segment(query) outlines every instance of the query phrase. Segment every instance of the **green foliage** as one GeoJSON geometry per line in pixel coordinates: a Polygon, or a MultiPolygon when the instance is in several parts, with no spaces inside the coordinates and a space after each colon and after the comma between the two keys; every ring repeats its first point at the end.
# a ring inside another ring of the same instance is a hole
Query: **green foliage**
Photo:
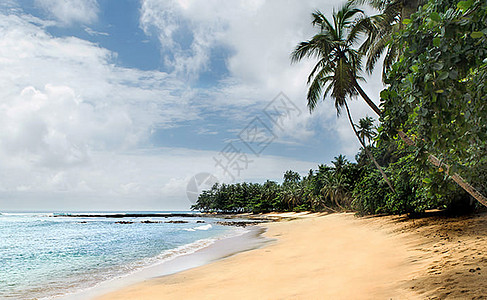
{"type": "Polygon", "coordinates": [[[479,178],[479,174],[485,173],[487,147],[486,143],[487,133],[487,60],[487,5],[485,1],[473,0],[466,1],[440,0],[430,1],[411,16],[411,22],[400,32],[396,36],[394,43],[404,50],[398,62],[394,64],[386,80],[389,86],[381,95],[384,113],[381,119],[383,133],[394,138],[397,129],[402,129],[414,138],[419,147],[417,151],[410,153],[414,156],[411,165],[426,176],[421,181],[428,191],[443,202],[452,203],[451,194],[463,194],[447,187],[443,170],[434,169],[425,165],[426,153],[432,153],[451,164],[450,171],[458,173],[485,194],[487,190],[485,186],[485,178],[479,178]]]}
{"type": "Polygon", "coordinates": [[[300,174],[294,171],[290,170],[289,170],[284,173],[284,180],[283,184],[285,185],[289,185],[296,184],[300,181],[301,177],[300,174]]]}
{"type": "Polygon", "coordinates": [[[354,199],[351,206],[360,213],[358,214],[378,214],[387,212],[386,205],[386,196],[390,193],[386,183],[378,172],[371,169],[367,169],[364,175],[360,179],[353,192],[354,199]]]}
{"type": "Polygon", "coordinates": [[[232,213],[241,213],[245,212],[260,213],[275,211],[315,211],[345,209],[350,208],[352,191],[358,170],[356,164],[348,162],[344,156],[340,155],[333,160],[334,168],[323,165],[318,166],[316,171],[310,170],[307,176],[302,177],[296,172],[290,170],[285,172],[283,184],[278,184],[272,181],[268,181],[263,184],[247,183],[225,184],[216,184],[211,189],[200,194],[196,204],[191,209],[209,212],[232,213]]]}
{"type": "MultiPolygon", "coordinates": [[[[415,156],[406,149],[397,147],[396,141],[392,140],[388,142],[382,140],[377,147],[368,146],[373,155],[380,159],[397,193],[391,191],[381,175],[363,153],[363,149],[356,155],[357,163],[351,163],[342,155],[337,156],[332,163],[334,167],[320,165],[317,170],[310,170],[307,176],[301,177],[297,172],[287,171],[284,175],[284,180],[282,184],[270,181],[260,184],[252,183],[218,184],[201,194],[192,209],[208,212],[233,213],[263,213],[275,211],[333,211],[354,209],[360,214],[388,214],[419,213],[432,208],[448,209],[458,213],[470,209],[468,195],[456,185],[450,183],[443,172],[433,172],[418,165],[415,156]]],[[[484,180],[487,175],[483,172],[481,176],[484,180]]],[[[485,164],[477,170],[485,170],[485,164]]]]}

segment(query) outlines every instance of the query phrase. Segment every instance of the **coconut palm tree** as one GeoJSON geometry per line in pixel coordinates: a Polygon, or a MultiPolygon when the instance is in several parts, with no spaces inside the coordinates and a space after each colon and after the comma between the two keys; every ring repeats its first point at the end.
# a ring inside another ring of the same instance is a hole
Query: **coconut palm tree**
{"type": "Polygon", "coordinates": [[[330,162],[333,164],[335,173],[339,173],[341,174],[344,168],[349,162],[344,155],[340,154],[339,156],[334,157],[334,161],[330,162]]]}
{"type": "Polygon", "coordinates": [[[345,208],[340,204],[348,204],[351,196],[349,190],[349,186],[344,175],[336,172],[333,173],[329,173],[326,178],[326,182],[321,191],[324,196],[329,198],[331,201],[333,203],[342,210],[345,208]]]}
{"type": "Polygon", "coordinates": [[[393,193],[396,193],[394,188],[391,183],[389,179],[370,151],[365,143],[364,139],[360,136],[360,134],[357,130],[351,116],[349,108],[347,103],[345,101],[345,106],[349,120],[353,130],[366,154],[369,158],[374,164],[381,174],[381,175],[386,182],[393,193]]]}
{"type": "Polygon", "coordinates": [[[366,33],[366,38],[359,50],[367,54],[366,71],[371,74],[377,62],[384,52],[386,53],[383,63],[383,78],[385,78],[385,73],[392,65],[396,61],[400,54],[400,49],[392,41],[394,34],[402,28],[405,19],[409,18],[411,14],[415,12],[424,0],[350,0],[349,2],[354,5],[367,4],[379,11],[379,14],[364,18],[357,23],[354,29],[356,31],[366,33]]]}
{"type": "MultiPolygon", "coordinates": [[[[356,131],[346,100],[360,94],[365,101],[376,113],[380,115],[380,110],[365,93],[357,81],[362,79],[359,75],[362,67],[361,62],[361,53],[352,47],[357,40],[359,31],[354,30],[354,22],[359,15],[363,15],[363,11],[354,7],[351,3],[347,3],[338,11],[333,13],[333,22],[331,22],[319,11],[313,12],[313,26],[318,27],[320,31],[311,40],[299,43],[291,55],[292,62],[297,62],[305,58],[315,57],[319,59],[308,78],[309,89],[307,96],[309,110],[313,111],[321,98],[325,99],[329,92],[335,101],[338,116],[344,106],[347,110],[347,114],[352,127],[364,149],[366,148],[356,131]]],[[[369,155],[379,169],[390,188],[394,191],[387,177],[373,157],[369,155]]]]}
{"type": "Polygon", "coordinates": [[[360,94],[367,103],[376,113],[380,114],[380,110],[366,94],[358,83],[358,81],[364,79],[358,75],[362,69],[361,60],[362,56],[360,52],[352,47],[357,40],[360,32],[353,29],[353,24],[359,15],[363,15],[363,11],[354,7],[350,3],[346,3],[339,11],[333,13],[333,22],[330,22],[319,10],[312,14],[313,18],[312,25],[318,28],[320,31],[309,40],[300,43],[291,54],[291,60],[293,63],[301,61],[304,58],[317,58],[318,62],[313,69],[308,78],[309,87],[307,97],[309,110],[313,111],[320,99],[325,98],[329,93],[335,101],[335,106],[339,115],[347,98],[360,94]]]}
{"type": "Polygon", "coordinates": [[[377,134],[375,131],[374,123],[374,119],[368,116],[360,119],[358,124],[355,125],[360,138],[361,139],[365,142],[366,140],[370,144],[376,136],[377,134]]]}
{"type": "MultiPolygon", "coordinates": [[[[375,113],[381,116],[381,111],[362,89],[357,82],[363,78],[358,75],[361,69],[361,60],[362,52],[351,48],[363,31],[359,28],[353,28],[355,17],[359,15],[363,16],[363,11],[353,7],[353,2],[348,2],[337,12],[333,12],[333,24],[319,11],[313,13],[313,25],[321,30],[311,40],[300,43],[291,54],[291,62],[297,62],[305,58],[315,58],[319,59],[308,78],[309,89],[307,97],[309,110],[313,111],[319,101],[323,96],[323,100],[331,91],[331,97],[335,99],[335,106],[339,115],[341,107],[345,106],[347,97],[352,97],[359,94],[375,113]]],[[[380,9],[386,10],[387,5],[390,9],[393,17],[393,8],[400,4],[400,11],[398,23],[400,27],[403,20],[416,10],[421,0],[356,0],[360,2],[382,3],[380,9]]],[[[445,169],[446,173],[450,175],[453,180],[473,197],[487,207],[487,198],[479,192],[457,173],[450,174],[450,167],[433,155],[428,154],[429,161],[436,167],[445,169]]],[[[402,130],[398,130],[399,137],[409,146],[414,146],[415,142],[408,137],[402,130]]]]}

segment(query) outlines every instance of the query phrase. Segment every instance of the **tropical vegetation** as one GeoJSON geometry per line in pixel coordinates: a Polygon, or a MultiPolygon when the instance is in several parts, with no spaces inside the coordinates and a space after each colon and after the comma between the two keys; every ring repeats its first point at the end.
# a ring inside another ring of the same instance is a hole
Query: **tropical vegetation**
{"type": "Polygon", "coordinates": [[[316,59],[317,63],[308,78],[309,89],[307,97],[309,112],[315,110],[319,101],[326,100],[328,95],[334,100],[338,115],[344,107],[353,130],[362,146],[352,163],[340,155],[336,157],[331,166],[321,165],[302,177],[294,171],[285,172],[283,182],[222,184],[202,193],[193,208],[204,211],[241,212],[355,210],[362,214],[393,213],[419,213],[432,208],[439,208],[458,213],[487,204],[487,124],[487,3],[482,0],[433,0],[427,1],[379,0],[354,0],[348,2],[328,19],[319,11],[314,12],[312,24],[319,32],[309,40],[298,44],[290,56],[295,63],[305,59],[316,59]],[[383,80],[386,86],[377,99],[379,106],[366,95],[359,83],[364,81],[360,74],[372,71],[381,57],[385,57],[383,64],[383,80]],[[378,128],[374,127],[375,120],[367,116],[354,125],[349,107],[359,95],[378,116],[378,128]],[[380,11],[377,15],[368,17],[354,5],[366,3],[380,11]]]}

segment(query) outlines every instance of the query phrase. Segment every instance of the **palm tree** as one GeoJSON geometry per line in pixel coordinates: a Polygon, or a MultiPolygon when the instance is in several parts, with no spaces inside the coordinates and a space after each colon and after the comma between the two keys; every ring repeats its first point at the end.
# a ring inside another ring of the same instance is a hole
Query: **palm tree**
{"type": "Polygon", "coordinates": [[[321,191],[325,197],[329,197],[332,202],[333,203],[342,210],[345,208],[340,203],[344,203],[348,204],[350,197],[349,186],[344,175],[339,173],[334,173],[329,173],[326,178],[326,182],[321,191]]]}
{"type": "MultiPolygon", "coordinates": [[[[364,79],[357,75],[361,69],[361,61],[362,51],[351,49],[360,34],[360,28],[353,28],[354,17],[358,15],[363,15],[363,11],[353,7],[350,1],[337,12],[333,12],[333,26],[320,11],[313,13],[313,26],[320,27],[320,32],[310,40],[299,44],[291,54],[291,62],[297,62],[305,58],[315,58],[319,59],[308,78],[309,89],[307,97],[309,110],[313,111],[321,97],[325,98],[331,90],[331,97],[335,99],[335,106],[339,115],[341,109],[346,103],[346,98],[359,94],[375,113],[381,116],[381,112],[377,105],[372,101],[358,84],[358,80],[364,79]]],[[[360,2],[382,3],[384,12],[389,7],[394,20],[399,18],[397,22],[401,26],[403,20],[416,10],[421,0],[356,0],[360,2]],[[400,11],[399,15],[393,15],[394,7],[396,11],[400,11]]],[[[458,174],[454,172],[450,177],[473,197],[487,207],[487,198],[479,192],[458,174]]],[[[429,154],[429,161],[436,167],[445,169],[446,173],[450,175],[450,167],[433,155],[429,154]]],[[[408,146],[414,146],[415,142],[408,137],[402,130],[398,130],[398,135],[408,146]]],[[[387,47],[391,40],[387,40],[387,47]]],[[[383,34],[379,32],[378,37],[383,34]]],[[[391,58],[391,63],[395,60],[391,58]]]]}
{"type": "Polygon", "coordinates": [[[360,134],[357,130],[351,116],[349,108],[347,103],[345,101],[345,105],[348,117],[351,125],[362,147],[366,153],[370,160],[372,160],[374,164],[381,174],[381,175],[386,182],[393,193],[397,193],[396,192],[389,179],[383,170],[374,157],[370,152],[363,138],[361,138],[360,134]]]}
{"type": "Polygon", "coordinates": [[[359,120],[359,124],[355,125],[356,126],[359,137],[361,139],[365,142],[366,140],[370,144],[376,136],[377,134],[375,131],[374,123],[374,119],[368,116],[359,120]]]}
{"type": "MultiPolygon", "coordinates": [[[[319,33],[313,36],[311,40],[300,43],[291,54],[291,62],[297,62],[305,58],[315,57],[319,59],[308,78],[309,89],[307,96],[309,110],[313,111],[321,98],[325,98],[331,90],[331,96],[335,101],[335,106],[339,116],[342,108],[346,108],[350,123],[361,144],[365,148],[354,126],[346,100],[360,94],[365,101],[379,115],[380,110],[365,93],[358,83],[361,78],[358,74],[361,70],[361,53],[353,48],[353,44],[357,41],[359,31],[355,30],[353,25],[358,15],[363,15],[363,11],[353,7],[351,3],[347,3],[337,12],[333,12],[333,24],[319,11],[314,12],[312,24],[320,29],[319,33]]],[[[392,191],[394,190],[387,177],[373,157],[369,155],[379,169],[392,191]]]]}
{"type": "Polygon", "coordinates": [[[302,200],[302,191],[301,187],[297,184],[292,184],[286,186],[283,191],[282,194],[284,202],[288,204],[288,209],[292,211],[295,208],[300,205],[300,201],[302,200]]]}
{"type": "Polygon", "coordinates": [[[339,156],[334,157],[335,160],[331,162],[334,166],[335,173],[337,173],[341,174],[344,168],[349,162],[344,155],[340,154],[339,156]]]}
{"type": "Polygon", "coordinates": [[[304,58],[318,58],[319,60],[308,77],[308,84],[310,85],[307,96],[309,110],[313,111],[321,97],[325,98],[330,92],[332,98],[335,99],[335,106],[339,115],[347,98],[360,94],[370,107],[380,115],[380,110],[365,93],[358,83],[363,78],[358,75],[362,68],[361,61],[362,56],[360,52],[352,48],[353,44],[357,41],[360,31],[353,30],[353,23],[359,15],[363,15],[363,11],[353,7],[350,3],[346,3],[338,12],[333,12],[333,24],[318,10],[312,14],[313,18],[312,25],[319,28],[319,33],[314,35],[312,39],[300,43],[291,54],[291,60],[293,63],[301,61],[304,58]]]}
{"type": "Polygon", "coordinates": [[[369,17],[364,18],[357,23],[353,30],[366,33],[366,38],[359,50],[367,54],[366,71],[371,74],[377,62],[384,52],[386,53],[383,63],[383,79],[385,76],[386,72],[398,58],[400,54],[400,50],[395,44],[391,42],[395,33],[399,31],[403,26],[403,21],[416,11],[418,7],[422,4],[423,0],[350,0],[349,2],[356,5],[363,4],[368,4],[380,12],[379,14],[369,17]]]}
{"type": "Polygon", "coordinates": [[[300,174],[294,171],[290,170],[289,170],[285,172],[283,177],[284,181],[283,180],[283,185],[298,184],[301,179],[301,178],[300,174]]]}

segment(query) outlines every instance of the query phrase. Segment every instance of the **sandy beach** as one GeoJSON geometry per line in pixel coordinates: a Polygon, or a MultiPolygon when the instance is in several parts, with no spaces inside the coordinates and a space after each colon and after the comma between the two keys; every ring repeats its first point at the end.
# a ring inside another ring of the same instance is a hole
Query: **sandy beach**
{"type": "Polygon", "coordinates": [[[403,217],[389,217],[358,218],[351,214],[320,215],[316,214],[286,214],[294,219],[264,225],[267,229],[266,236],[275,240],[265,247],[231,256],[203,266],[167,276],[156,278],[104,295],[100,299],[313,299],[484,299],[487,294],[487,260],[484,256],[487,245],[487,218],[485,214],[459,218],[432,217],[414,220],[403,217]]]}

